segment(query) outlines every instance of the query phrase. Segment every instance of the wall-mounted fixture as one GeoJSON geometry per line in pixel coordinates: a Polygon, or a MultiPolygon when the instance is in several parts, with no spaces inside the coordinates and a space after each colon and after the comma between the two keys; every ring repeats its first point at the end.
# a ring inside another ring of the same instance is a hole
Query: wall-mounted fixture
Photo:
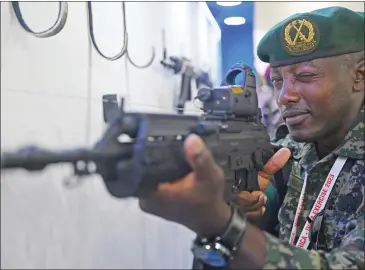
{"type": "Polygon", "coordinates": [[[239,5],[243,2],[235,1],[223,1],[219,2],[215,2],[219,5],[222,6],[234,6],[239,5]]]}
{"type": "Polygon", "coordinates": [[[246,20],[244,17],[228,17],[224,19],[224,23],[227,25],[241,25],[245,24],[246,20]]]}

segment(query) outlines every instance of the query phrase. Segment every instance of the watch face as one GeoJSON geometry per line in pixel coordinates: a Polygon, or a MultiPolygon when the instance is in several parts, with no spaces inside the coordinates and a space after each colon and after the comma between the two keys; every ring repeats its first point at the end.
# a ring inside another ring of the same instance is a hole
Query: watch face
{"type": "Polygon", "coordinates": [[[218,267],[222,267],[226,266],[227,263],[222,253],[217,250],[216,250],[209,245],[204,245],[206,246],[196,246],[193,248],[193,252],[197,259],[198,259],[207,264],[211,266],[218,267]]]}

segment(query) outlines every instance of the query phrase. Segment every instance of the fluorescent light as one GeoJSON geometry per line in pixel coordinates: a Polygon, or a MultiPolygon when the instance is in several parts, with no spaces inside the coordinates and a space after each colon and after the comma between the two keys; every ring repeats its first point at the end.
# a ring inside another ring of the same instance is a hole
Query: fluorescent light
{"type": "Polygon", "coordinates": [[[236,1],[238,2],[224,1],[220,1],[222,2],[216,2],[218,5],[223,6],[234,6],[239,5],[243,2],[236,1]]]}
{"type": "Polygon", "coordinates": [[[224,23],[227,25],[241,25],[245,24],[246,20],[244,17],[229,17],[224,19],[224,23]]]}

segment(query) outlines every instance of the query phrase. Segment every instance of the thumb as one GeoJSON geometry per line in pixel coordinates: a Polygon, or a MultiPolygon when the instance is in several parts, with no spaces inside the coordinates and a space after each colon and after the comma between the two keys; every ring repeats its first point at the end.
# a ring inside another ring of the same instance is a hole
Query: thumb
{"type": "Polygon", "coordinates": [[[265,191],[268,186],[270,183],[272,175],[273,175],[285,165],[289,159],[291,155],[291,151],[287,148],[281,148],[268,160],[263,169],[264,170],[259,172],[258,183],[259,181],[260,190],[265,191]]]}
{"type": "Polygon", "coordinates": [[[268,160],[263,169],[264,170],[262,171],[270,177],[283,167],[288,161],[291,155],[291,151],[287,148],[281,148],[268,160]]]}
{"type": "Polygon", "coordinates": [[[197,180],[213,179],[212,178],[222,174],[221,170],[216,164],[212,155],[205,145],[202,139],[198,136],[194,134],[190,134],[186,139],[184,145],[186,158],[190,165],[193,169],[195,171],[197,180]]]}

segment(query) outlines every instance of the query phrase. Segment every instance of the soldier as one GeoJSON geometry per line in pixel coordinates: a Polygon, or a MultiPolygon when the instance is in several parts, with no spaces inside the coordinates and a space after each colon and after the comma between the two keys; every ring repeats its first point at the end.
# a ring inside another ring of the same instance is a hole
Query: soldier
{"type": "Polygon", "coordinates": [[[280,144],[294,148],[292,156],[287,148],[282,148],[270,160],[259,175],[260,186],[264,189],[273,174],[287,163],[289,157],[292,168],[287,187],[287,192],[278,215],[280,231],[277,237],[260,230],[248,222],[245,213],[223,201],[224,182],[221,169],[217,165],[199,137],[192,135],[185,142],[185,153],[194,171],[176,182],[162,184],[153,196],[140,200],[140,206],[144,211],[181,224],[198,233],[192,249],[195,257],[206,266],[243,269],[364,269],[364,254],[365,250],[364,231],[365,216],[364,201],[364,76],[364,19],[360,14],[341,7],[331,7],[291,16],[272,28],[261,40],[257,52],[260,59],[271,66],[271,77],[277,96],[278,106],[290,133],[280,144]]]}

